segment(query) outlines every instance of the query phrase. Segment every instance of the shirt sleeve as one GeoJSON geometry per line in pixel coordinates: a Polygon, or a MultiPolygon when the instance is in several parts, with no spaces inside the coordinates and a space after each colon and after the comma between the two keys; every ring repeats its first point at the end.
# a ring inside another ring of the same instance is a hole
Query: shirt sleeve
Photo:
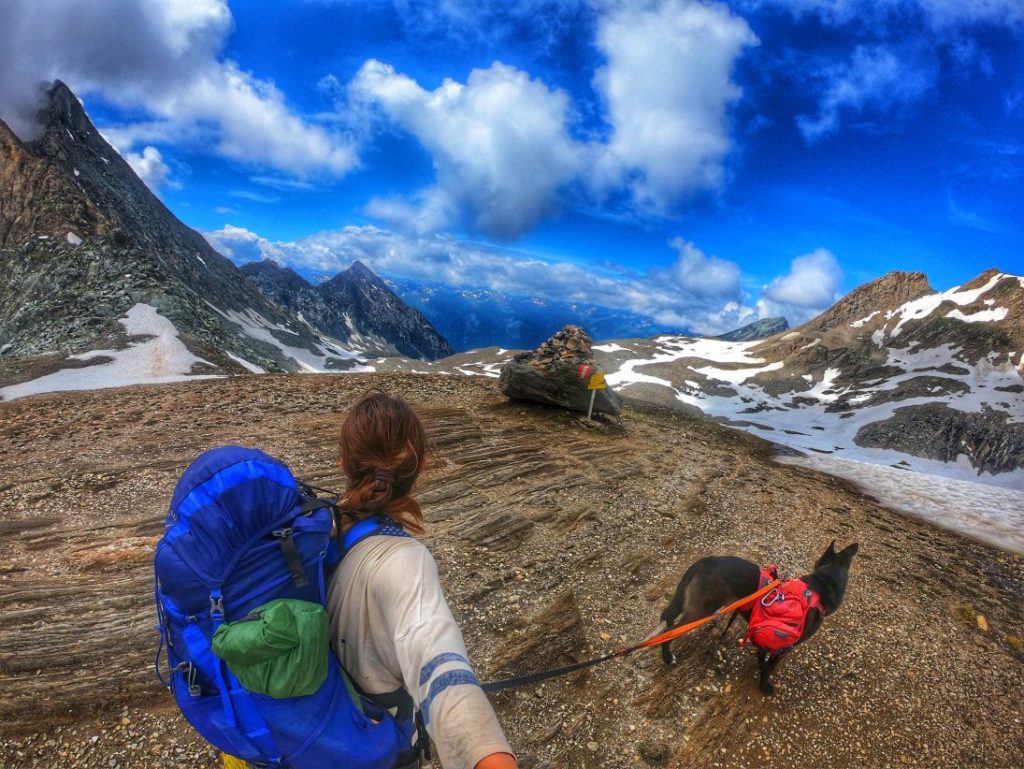
{"type": "Polygon", "coordinates": [[[495,714],[470,664],[462,635],[441,590],[435,560],[423,546],[415,548],[403,548],[392,556],[401,563],[390,564],[386,571],[390,578],[377,580],[382,593],[379,597],[381,607],[394,607],[388,622],[406,690],[411,694],[422,714],[442,765],[446,769],[471,769],[486,756],[499,752],[512,753],[495,714]]]}

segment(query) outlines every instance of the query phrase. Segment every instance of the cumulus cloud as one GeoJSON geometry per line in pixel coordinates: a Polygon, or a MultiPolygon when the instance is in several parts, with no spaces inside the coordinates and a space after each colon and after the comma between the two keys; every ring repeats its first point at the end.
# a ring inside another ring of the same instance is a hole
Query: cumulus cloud
{"type": "Polygon", "coordinates": [[[344,174],[358,162],[350,141],[302,119],[289,108],[280,90],[221,56],[233,21],[225,0],[168,0],[158,3],[141,0],[106,0],[94,3],[75,3],[62,0],[5,0],[0,37],[0,115],[20,136],[32,136],[36,129],[34,118],[43,84],[60,77],[80,95],[96,94],[111,103],[148,114],[147,120],[104,129],[124,154],[145,143],[200,141],[221,156],[243,163],[265,166],[293,175],[344,174]]]}
{"type": "Polygon", "coordinates": [[[662,274],[669,280],[698,296],[715,297],[731,297],[739,295],[740,283],[740,269],[736,263],[714,257],[708,257],[695,245],[677,236],[670,241],[670,246],[678,252],[678,259],[673,266],[662,274]]]}
{"type": "Polygon", "coordinates": [[[837,131],[844,115],[859,115],[869,108],[885,113],[898,106],[915,101],[934,86],[938,72],[937,63],[932,55],[925,50],[906,48],[898,50],[885,45],[857,46],[848,62],[827,67],[823,73],[826,86],[820,98],[817,116],[797,116],[798,126],[806,141],[815,142],[837,131]]]}
{"type": "MultiPolygon", "coordinates": [[[[568,134],[569,97],[563,91],[553,90],[519,70],[496,61],[490,68],[473,70],[464,85],[448,78],[434,91],[425,90],[411,78],[378,61],[367,61],[350,84],[349,93],[354,102],[368,102],[380,108],[391,122],[415,136],[433,157],[439,188],[447,198],[466,208],[475,226],[496,237],[514,237],[557,209],[557,192],[579,173],[582,158],[578,147],[568,134]]],[[[435,193],[422,196],[437,214],[435,193]]],[[[382,211],[386,206],[378,203],[374,208],[382,211]]]]}
{"type": "Polygon", "coordinates": [[[164,161],[159,150],[151,146],[146,146],[141,154],[135,153],[126,154],[125,159],[139,177],[153,192],[158,192],[164,185],[177,186],[169,180],[170,168],[164,161]]]}
{"type": "Polygon", "coordinates": [[[611,135],[599,169],[611,178],[627,176],[638,203],[662,212],[693,191],[718,189],[724,179],[723,162],[731,146],[726,116],[727,107],[741,97],[740,89],[730,80],[734,64],[745,48],[759,42],[747,23],[722,3],[691,0],[667,0],[655,3],[627,3],[616,6],[598,21],[597,44],[608,61],[595,75],[594,83],[606,103],[611,135]]]}
{"type": "MultiPolygon", "coordinates": [[[[709,335],[719,334],[752,321],[759,309],[743,302],[742,297],[724,297],[719,293],[732,279],[710,278],[718,269],[731,274],[730,263],[700,255],[703,278],[699,269],[689,275],[692,285],[687,287],[666,278],[663,269],[640,274],[622,271],[621,266],[612,272],[565,262],[550,262],[523,252],[479,246],[439,233],[414,237],[369,226],[351,227],[320,233],[296,242],[273,242],[245,229],[229,225],[217,231],[205,233],[211,245],[238,263],[266,258],[330,276],[359,260],[377,273],[554,300],[585,302],[647,315],[662,324],[709,335]]],[[[690,260],[700,250],[687,243],[690,260]]]]}
{"type": "MultiPolygon", "coordinates": [[[[639,208],[662,215],[694,192],[719,189],[725,179],[723,164],[731,146],[726,112],[741,92],[731,81],[733,66],[745,48],[758,42],[748,25],[723,3],[692,0],[661,0],[651,3],[623,3],[598,6],[596,43],[607,62],[595,73],[594,84],[602,98],[608,134],[588,141],[574,135],[575,110],[567,94],[514,67],[497,62],[487,69],[473,70],[464,84],[448,78],[432,92],[384,62],[368,60],[348,86],[345,106],[355,123],[364,124],[367,105],[380,112],[389,123],[415,136],[434,159],[437,187],[409,198],[387,197],[372,201],[365,211],[387,224],[418,232],[454,223],[464,211],[472,225],[495,237],[515,237],[559,210],[567,189],[602,200],[612,191],[626,190],[639,208]]],[[[461,9],[475,19],[481,10],[480,3],[470,3],[461,9]]],[[[446,4],[435,13],[455,14],[457,4],[446,4]]],[[[337,78],[326,78],[324,88],[337,91],[337,78]]]]}
{"type": "Polygon", "coordinates": [[[792,260],[790,272],[771,281],[765,288],[757,304],[761,317],[784,316],[794,325],[808,320],[830,306],[841,297],[840,290],[843,274],[836,257],[827,249],[821,248],[792,260]]]}
{"type": "Polygon", "coordinates": [[[421,235],[442,229],[458,217],[457,207],[445,191],[439,188],[429,188],[416,193],[412,198],[397,196],[372,198],[362,211],[368,216],[388,224],[391,228],[407,234],[421,235]]]}

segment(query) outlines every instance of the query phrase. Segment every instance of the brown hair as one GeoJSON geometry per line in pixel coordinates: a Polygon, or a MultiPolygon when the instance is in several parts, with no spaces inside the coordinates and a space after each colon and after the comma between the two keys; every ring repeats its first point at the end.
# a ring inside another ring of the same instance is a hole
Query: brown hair
{"type": "Polygon", "coordinates": [[[347,479],[347,491],[341,502],[342,506],[362,517],[385,513],[412,533],[423,533],[423,517],[419,504],[409,495],[422,468],[427,448],[426,434],[421,421],[413,409],[403,400],[380,391],[370,391],[353,406],[342,424],[340,440],[340,462],[347,479]]]}

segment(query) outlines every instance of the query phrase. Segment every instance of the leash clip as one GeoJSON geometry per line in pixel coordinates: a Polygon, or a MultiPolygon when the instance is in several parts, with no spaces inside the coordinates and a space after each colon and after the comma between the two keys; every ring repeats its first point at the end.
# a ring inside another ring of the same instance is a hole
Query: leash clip
{"type": "Polygon", "coordinates": [[[774,588],[762,598],[760,602],[763,607],[768,607],[775,603],[781,602],[785,600],[784,594],[777,587],[774,588]]]}

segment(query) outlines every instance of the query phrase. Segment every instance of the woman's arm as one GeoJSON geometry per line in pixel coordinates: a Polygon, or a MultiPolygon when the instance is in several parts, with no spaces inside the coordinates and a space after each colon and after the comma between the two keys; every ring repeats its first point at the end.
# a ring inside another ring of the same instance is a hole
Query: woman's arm
{"type": "Polygon", "coordinates": [[[444,769],[506,769],[517,765],[494,712],[471,667],[461,632],[442,593],[433,556],[422,546],[414,547],[402,547],[386,571],[394,578],[374,580],[385,592],[379,598],[381,605],[398,609],[389,622],[395,650],[405,687],[419,707],[444,769]]]}

